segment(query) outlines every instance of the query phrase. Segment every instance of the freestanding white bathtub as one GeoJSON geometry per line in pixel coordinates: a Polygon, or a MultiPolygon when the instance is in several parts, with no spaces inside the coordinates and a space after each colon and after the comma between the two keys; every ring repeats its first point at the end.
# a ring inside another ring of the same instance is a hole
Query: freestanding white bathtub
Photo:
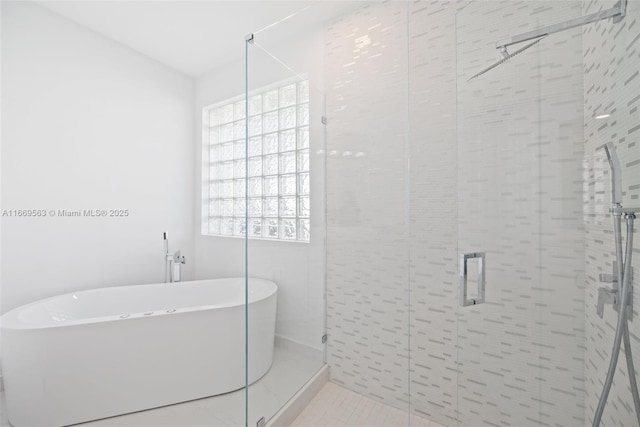
{"type": "MultiPolygon", "coordinates": [[[[15,426],[61,426],[123,414],[219,394],[242,388],[245,384],[245,336],[244,277],[175,283],[103,288],[58,296],[16,308],[2,316],[2,364],[9,421],[15,426]]],[[[252,277],[249,281],[249,383],[255,382],[269,370],[273,357],[277,294],[276,283],[252,277]]]]}

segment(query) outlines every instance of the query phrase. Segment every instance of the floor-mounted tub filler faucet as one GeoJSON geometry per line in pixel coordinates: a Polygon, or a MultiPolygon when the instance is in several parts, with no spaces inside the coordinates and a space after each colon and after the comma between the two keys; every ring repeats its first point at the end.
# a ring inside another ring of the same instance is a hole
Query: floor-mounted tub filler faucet
{"type": "Polygon", "coordinates": [[[181,251],[179,250],[174,253],[169,253],[169,245],[166,231],[163,234],[164,245],[165,259],[165,283],[181,282],[181,266],[186,263],[185,257],[181,255],[181,251]]]}
{"type": "Polygon", "coordinates": [[[633,290],[632,281],[632,258],[634,221],[640,208],[624,208],[622,204],[621,169],[616,149],[613,143],[606,143],[604,147],[611,171],[612,195],[612,206],[610,211],[614,220],[614,225],[616,260],[612,274],[600,274],[600,282],[612,283],[612,288],[600,287],[598,291],[597,314],[603,318],[605,304],[611,304],[618,313],[618,319],[609,367],[593,421],[593,427],[599,426],[615,373],[622,342],[623,339],[628,373],[637,418],[640,426],[640,400],[631,350],[628,323],[631,319],[633,290]],[[622,219],[623,215],[626,223],[626,246],[624,256],[622,246],[622,219]]]}

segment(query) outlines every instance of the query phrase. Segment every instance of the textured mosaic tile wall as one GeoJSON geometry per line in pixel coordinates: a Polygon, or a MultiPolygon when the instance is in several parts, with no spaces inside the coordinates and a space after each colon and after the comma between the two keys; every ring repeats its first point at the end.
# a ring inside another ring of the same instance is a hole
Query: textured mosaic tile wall
{"type": "Polygon", "coordinates": [[[467,84],[467,77],[496,61],[496,38],[581,15],[581,2],[491,2],[457,3],[427,1],[402,5],[386,3],[361,10],[333,24],[327,32],[328,189],[328,360],[333,380],[363,394],[406,409],[408,392],[413,411],[449,426],[459,419],[463,425],[578,425],[584,423],[584,231],[582,213],[583,112],[582,42],[580,29],[549,39],[478,80],[467,84]],[[463,309],[457,307],[457,253],[470,250],[487,250],[487,305],[463,309]],[[407,312],[406,287],[410,286],[411,310],[407,312]],[[407,142],[407,117],[412,131],[407,142]],[[412,337],[406,337],[409,318],[412,337]]]}
{"type": "MultiPolygon", "coordinates": [[[[626,19],[616,24],[606,20],[584,28],[583,34],[584,52],[585,148],[584,205],[586,236],[586,358],[585,362],[586,420],[590,424],[598,402],[610,357],[618,314],[607,305],[603,320],[596,315],[596,307],[598,287],[611,285],[598,282],[599,273],[611,273],[615,258],[612,220],[608,212],[611,203],[610,176],[605,154],[597,148],[608,142],[615,142],[623,170],[622,177],[623,204],[628,207],[640,205],[640,1],[629,1],[626,19]],[[610,113],[608,118],[595,118],[610,113]]],[[[621,353],[614,382],[602,420],[602,426],[631,426],[636,424],[624,353],[621,353]]],[[[633,320],[630,324],[631,339],[637,375],[640,362],[640,319],[638,311],[640,304],[640,227],[636,225],[633,267],[635,271],[633,320]]],[[[583,13],[587,14],[612,6],[613,2],[597,0],[583,2],[583,13]]]]}
{"type": "Polygon", "coordinates": [[[487,304],[460,309],[458,332],[458,360],[460,366],[458,403],[462,425],[490,424],[519,426],[536,425],[576,426],[584,424],[584,228],[582,222],[583,95],[581,29],[575,29],[551,36],[507,62],[472,81],[467,79],[497,60],[496,40],[581,15],[580,2],[503,2],[474,2],[457,14],[458,124],[458,252],[486,251],[487,304]]]}
{"type": "Polygon", "coordinates": [[[409,69],[411,141],[410,152],[410,222],[411,326],[411,405],[416,413],[446,425],[455,425],[458,393],[457,356],[458,333],[457,312],[457,176],[456,121],[456,60],[455,29],[456,6],[454,2],[413,2],[409,14],[409,69]]]}
{"type": "Polygon", "coordinates": [[[407,145],[407,69],[406,2],[387,2],[373,6],[364,7],[329,26],[326,33],[326,50],[325,67],[327,126],[327,292],[328,361],[334,381],[360,393],[401,408],[407,408],[408,374],[408,239],[406,219],[407,145]]]}

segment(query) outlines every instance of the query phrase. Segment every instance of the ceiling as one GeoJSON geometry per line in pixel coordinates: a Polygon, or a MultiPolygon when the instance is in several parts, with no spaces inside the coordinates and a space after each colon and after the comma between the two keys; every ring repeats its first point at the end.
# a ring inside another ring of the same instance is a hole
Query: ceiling
{"type": "Polygon", "coordinates": [[[190,76],[197,77],[243,57],[245,36],[291,15],[295,15],[266,30],[263,34],[277,30],[280,37],[295,37],[298,32],[336,17],[362,3],[353,1],[276,1],[272,0],[252,1],[233,0],[191,1],[187,0],[155,1],[83,0],[70,1],[42,0],[39,4],[65,17],[190,76]]]}

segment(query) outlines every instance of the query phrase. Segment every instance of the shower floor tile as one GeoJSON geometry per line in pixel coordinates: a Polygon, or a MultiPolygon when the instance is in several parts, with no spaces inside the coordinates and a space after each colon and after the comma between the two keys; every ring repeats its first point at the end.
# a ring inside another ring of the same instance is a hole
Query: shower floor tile
{"type": "Polygon", "coordinates": [[[293,422],[289,427],[405,427],[409,425],[413,427],[445,427],[440,424],[415,415],[408,416],[407,412],[385,404],[359,394],[333,383],[329,381],[320,391],[309,404],[293,422]]]}
{"type": "MultiPolygon", "coordinates": [[[[87,427],[235,427],[245,425],[245,393],[243,389],[226,394],[192,401],[80,424],[76,426],[87,427]]],[[[286,343],[275,347],[273,365],[267,374],[249,388],[249,425],[256,425],[257,420],[263,416],[268,419],[274,415],[322,366],[322,355],[320,351],[316,352],[307,348],[301,349],[296,348],[296,344],[286,343]]],[[[4,408],[4,393],[0,393],[0,427],[9,427],[4,408]]]]}

